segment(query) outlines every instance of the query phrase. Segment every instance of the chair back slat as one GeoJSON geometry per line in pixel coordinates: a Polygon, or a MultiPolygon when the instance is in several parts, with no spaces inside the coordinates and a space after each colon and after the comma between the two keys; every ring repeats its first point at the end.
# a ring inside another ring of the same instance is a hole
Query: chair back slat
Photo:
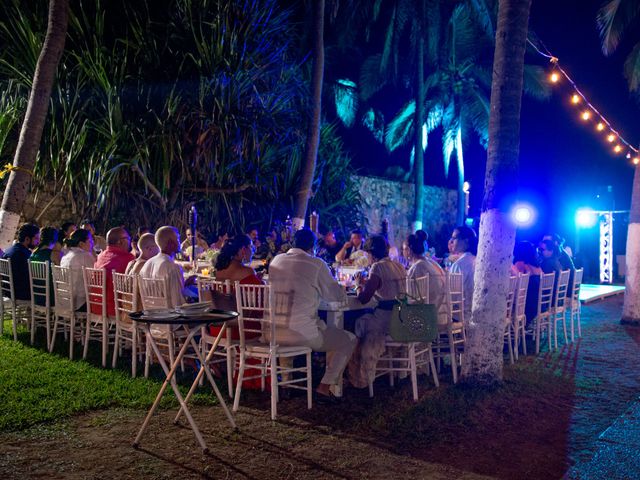
{"type": "Polygon", "coordinates": [[[554,308],[560,308],[566,306],[567,296],[571,271],[569,270],[565,270],[560,272],[556,285],[554,297],[554,308]]]}
{"type": "Polygon", "coordinates": [[[160,309],[170,309],[165,278],[154,279],[150,278],[139,278],[140,295],[142,303],[142,308],[145,310],[160,309]]]}
{"type": "Polygon", "coordinates": [[[406,281],[407,282],[406,289],[409,296],[414,297],[425,303],[430,303],[429,292],[429,274],[421,277],[413,277],[415,278],[408,277],[406,281]]]}
{"type": "Polygon", "coordinates": [[[83,267],[83,277],[85,289],[87,311],[88,315],[91,312],[104,318],[107,318],[106,297],[106,270],[83,267]],[[100,312],[99,314],[95,312],[100,312]]]}
{"type": "Polygon", "coordinates": [[[259,335],[269,331],[269,339],[271,344],[275,345],[275,317],[272,305],[276,305],[272,298],[272,291],[270,285],[243,285],[236,281],[234,285],[235,287],[238,316],[238,321],[240,336],[240,342],[243,346],[247,333],[259,335]]]}
{"type": "Polygon", "coordinates": [[[511,276],[509,283],[509,289],[507,293],[507,303],[506,318],[509,322],[513,313],[515,299],[517,294],[517,290],[518,278],[517,276],[511,276]]]}
{"type": "Polygon", "coordinates": [[[571,295],[572,299],[572,302],[579,302],[579,298],[580,290],[583,279],[584,270],[585,269],[581,268],[574,271],[574,278],[571,295]]]}
{"type": "Polygon", "coordinates": [[[50,262],[38,262],[29,260],[28,264],[30,280],[31,302],[32,308],[39,306],[49,309],[51,304],[50,293],[50,276],[49,272],[50,266],[50,262]]]}
{"type": "Polygon", "coordinates": [[[519,318],[525,315],[526,300],[530,276],[529,272],[525,274],[520,274],[518,278],[517,289],[517,293],[515,301],[515,308],[514,306],[515,315],[519,318]]]}
{"type": "Polygon", "coordinates": [[[15,302],[15,293],[14,289],[13,276],[11,266],[10,259],[0,259],[0,287],[2,294],[3,298],[7,298],[14,302],[15,302]]]}
{"type": "Polygon", "coordinates": [[[449,309],[452,319],[456,319],[458,321],[463,323],[465,322],[464,315],[464,303],[463,280],[462,273],[454,273],[448,272],[447,287],[449,309]]]}
{"type": "Polygon", "coordinates": [[[116,319],[120,320],[127,316],[130,313],[138,310],[138,284],[136,275],[129,275],[118,273],[114,271],[113,275],[114,295],[116,319]]]}
{"type": "Polygon", "coordinates": [[[548,274],[542,274],[540,277],[540,285],[538,297],[538,301],[537,312],[539,316],[541,313],[549,311],[552,305],[554,291],[555,277],[556,276],[555,272],[552,272],[548,274]]]}
{"type": "Polygon", "coordinates": [[[68,268],[52,265],[52,271],[54,294],[56,309],[56,314],[61,314],[64,312],[73,312],[76,307],[74,303],[73,288],[70,272],[68,268]]]}

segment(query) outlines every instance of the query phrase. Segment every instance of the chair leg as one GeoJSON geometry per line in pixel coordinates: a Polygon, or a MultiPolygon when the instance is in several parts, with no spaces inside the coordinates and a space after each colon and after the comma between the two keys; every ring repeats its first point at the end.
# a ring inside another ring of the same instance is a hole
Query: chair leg
{"type": "Polygon", "coordinates": [[[150,341],[145,332],[145,357],[144,378],[148,378],[149,374],[151,355],[150,341]]]}
{"type": "Polygon", "coordinates": [[[46,334],[47,348],[49,347],[51,340],[51,312],[47,310],[46,317],[46,321],[45,325],[46,329],[46,334]]]}
{"type": "Polygon", "coordinates": [[[134,323],[133,328],[131,335],[132,335],[132,376],[134,379],[137,375],[138,351],[138,339],[139,331],[136,325],[134,323]]]}
{"type": "Polygon", "coordinates": [[[456,357],[456,349],[454,341],[454,337],[450,333],[449,338],[450,356],[453,379],[453,383],[456,384],[458,380],[457,364],[456,357]]]}
{"type": "Polygon", "coordinates": [[[541,319],[539,318],[535,320],[536,325],[535,326],[535,334],[536,340],[535,351],[536,355],[538,355],[540,351],[540,345],[541,325],[541,319]]]}
{"type": "MultiPolygon", "coordinates": [[[[70,360],[73,360],[74,352],[74,344],[75,322],[75,317],[73,314],[70,319],[69,342],[69,356],[70,360]]],[[[53,343],[55,342],[55,338],[57,329],[58,328],[54,327],[52,342],[52,350],[53,348],[53,343]]]]}
{"type": "Polygon", "coordinates": [[[509,352],[510,364],[514,365],[514,352],[512,340],[512,327],[510,323],[507,327],[507,332],[508,350],[509,352]]]}
{"type": "Polygon", "coordinates": [[[430,367],[435,386],[439,388],[439,383],[438,374],[435,367],[435,363],[432,348],[430,345],[429,348],[428,352],[430,367]]]}
{"type": "Polygon", "coordinates": [[[566,321],[566,313],[564,310],[562,313],[562,322],[564,338],[565,345],[568,344],[567,324],[566,321]]]}
{"type": "Polygon", "coordinates": [[[271,379],[270,383],[271,389],[271,419],[276,421],[277,413],[278,392],[277,367],[277,357],[271,353],[270,359],[271,367],[270,374],[271,372],[271,379]]]}
{"type": "MultiPolygon", "coordinates": [[[[245,355],[243,352],[239,352],[240,358],[238,373],[238,376],[232,411],[235,412],[238,410],[241,391],[245,367],[245,355]]],[[[261,374],[261,375],[264,380],[264,375],[261,374]]],[[[274,381],[272,378],[272,382],[274,381]]]]}
{"type": "Polygon", "coordinates": [[[556,313],[554,312],[550,318],[552,318],[553,322],[553,332],[554,346],[554,350],[558,350],[558,341],[557,326],[558,318],[556,313]]]}
{"type": "Polygon", "coordinates": [[[14,341],[18,342],[17,329],[17,320],[18,322],[17,314],[17,310],[14,304],[12,307],[12,325],[13,331],[14,341]]]}
{"type": "Polygon", "coordinates": [[[106,319],[102,319],[102,368],[106,368],[107,364],[108,344],[108,333],[107,329],[108,325],[106,319]]]}
{"type": "Polygon", "coordinates": [[[311,352],[306,353],[306,371],[305,369],[307,384],[307,400],[308,410],[312,409],[312,361],[311,352]]]}
{"type": "Polygon", "coordinates": [[[570,330],[571,343],[572,342],[574,342],[574,312],[573,307],[572,307],[569,312],[570,330]]]}
{"type": "Polygon", "coordinates": [[[577,320],[577,324],[578,338],[579,338],[582,336],[581,331],[581,313],[580,306],[577,311],[577,315],[576,316],[577,320]]]}
{"type": "Polygon", "coordinates": [[[417,369],[415,351],[415,343],[413,343],[408,346],[409,360],[409,365],[411,377],[412,388],[413,400],[418,401],[417,375],[417,369]]]}
{"type": "Polygon", "coordinates": [[[91,322],[89,318],[86,319],[85,334],[84,341],[83,356],[83,360],[86,359],[88,352],[89,340],[91,328],[91,322]]]}
{"type": "Polygon", "coordinates": [[[114,350],[112,358],[112,368],[115,369],[119,352],[119,347],[121,332],[120,326],[116,325],[115,335],[114,342],[114,350]]]}
{"type": "Polygon", "coordinates": [[[234,349],[227,343],[226,352],[227,376],[228,390],[230,398],[233,398],[233,385],[234,363],[234,349]]]}

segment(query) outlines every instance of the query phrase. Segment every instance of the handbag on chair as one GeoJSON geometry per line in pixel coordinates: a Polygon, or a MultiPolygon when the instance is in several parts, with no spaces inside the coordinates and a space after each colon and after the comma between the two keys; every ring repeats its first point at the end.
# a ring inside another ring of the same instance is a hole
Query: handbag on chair
{"type": "Polygon", "coordinates": [[[417,298],[406,295],[396,297],[397,303],[393,306],[389,329],[389,335],[394,341],[401,342],[417,342],[428,343],[434,341],[438,336],[437,311],[436,305],[423,303],[417,298]],[[414,303],[409,303],[410,298],[414,303]]]}

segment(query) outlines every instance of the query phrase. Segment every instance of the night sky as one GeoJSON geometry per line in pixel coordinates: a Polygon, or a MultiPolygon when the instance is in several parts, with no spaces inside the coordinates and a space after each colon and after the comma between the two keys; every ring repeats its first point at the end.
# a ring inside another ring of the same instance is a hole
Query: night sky
{"type": "MultiPolygon", "coordinates": [[[[541,101],[524,97],[522,112],[521,145],[520,197],[536,207],[539,215],[534,226],[519,231],[519,239],[537,240],[546,230],[558,231],[573,245],[575,235],[574,216],[576,208],[587,206],[597,209],[629,209],[633,170],[631,163],[622,155],[615,156],[611,151],[611,145],[595,132],[594,123],[587,125],[578,117],[581,111],[569,103],[569,91],[566,84],[554,88],[554,93],[548,101],[541,101]],[[606,194],[608,184],[613,187],[613,196],[606,194]]],[[[533,0],[530,27],[559,60],[561,65],[591,102],[630,143],[637,145],[640,139],[635,127],[639,105],[630,97],[623,74],[623,62],[633,45],[634,37],[626,37],[616,54],[607,58],[602,53],[596,23],[596,14],[604,0],[533,0]]],[[[386,166],[398,164],[407,168],[408,148],[389,155],[382,145],[376,143],[362,125],[342,132],[346,146],[354,158],[355,166],[380,176],[386,166]]],[[[486,152],[472,138],[465,147],[466,178],[471,184],[471,216],[479,215],[486,158],[486,152]]],[[[426,183],[455,188],[456,172],[452,169],[448,180],[442,168],[441,145],[435,133],[430,138],[426,156],[426,183]]],[[[385,104],[380,106],[390,118],[405,100],[383,95],[385,104]]],[[[548,60],[536,54],[527,53],[526,62],[548,67],[548,60]]],[[[618,235],[619,240],[624,240],[624,235],[618,235]]]]}

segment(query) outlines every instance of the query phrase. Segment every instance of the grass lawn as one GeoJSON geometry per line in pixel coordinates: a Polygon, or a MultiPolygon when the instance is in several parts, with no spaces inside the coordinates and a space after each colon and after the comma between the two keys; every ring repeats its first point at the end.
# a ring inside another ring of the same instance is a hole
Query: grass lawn
{"type": "MultiPolygon", "coordinates": [[[[99,364],[97,343],[87,361],[76,360],[81,357],[79,350],[74,361],[68,359],[68,343],[58,340],[55,354],[45,352],[43,335],[38,335],[35,346],[29,346],[29,334],[24,330],[19,331],[19,343],[12,340],[10,322],[5,321],[4,334],[0,339],[0,431],[20,430],[41,422],[48,421],[87,411],[111,407],[148,408],[153,402],[161,384],[159,367],[154,368],[152,378],[131,378],[128,360],[123,360],[116,369],[104,369],[94,365],[99,364]]],[[[194,397],[194,403],[214,403],[212,395],[199,394],[194,397]]],[[[169,393],[164,396],[162,406],[178,404],[169,387],[169,393]]],[[[182,383],[190,383],[187,377],[182,383]]]]}

